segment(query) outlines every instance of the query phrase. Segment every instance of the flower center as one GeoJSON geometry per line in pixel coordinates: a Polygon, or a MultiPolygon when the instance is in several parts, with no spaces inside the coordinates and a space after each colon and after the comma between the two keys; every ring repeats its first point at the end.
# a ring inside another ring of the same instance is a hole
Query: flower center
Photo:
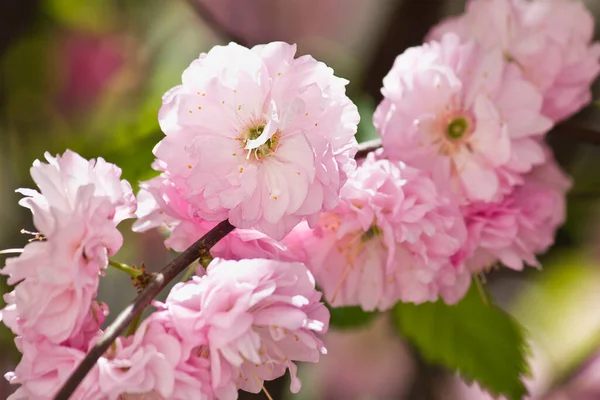
{"type": "Polygon", "coordinates": [[[468,130],[470,126],[469,122],[466,117],[460,116],[451,120],[446,129],[446,134],[449,139],[453,140],[457,140],[462,138],[468,130]]]}
{"type": "Polygon", "coordinates": [[[375,237],[376,236],[380,235],[382,232],[380,228],[377,225],[373,224],[368,230],[361,235],[361,240],[363,243],[368,241],[375,237]]]}
{"type": "Polygon", "coordinates": [[[249,129],[248,138],[248,139],[253,140],[257,139],[263,132],[264,130],[264,125],[259,125],[255,127],[249,129]]]}
{"type": "MultiPolygon", "coordinates": [[[[249,159],[253,154],[256,159],[262,159],[262,158],[270,155],[276,151],[278,147],[280,139],[280,134],[278,130],[263,144],[255,148],[249,150],[248,157],[249,159]]],[[[248,129],[247,133],[244,138],[242,138],[243,147],[246,147],[248,140],[255,140],[259,138],[263,133],[265,128],[265,124],[259,124],[248,129]]]]}

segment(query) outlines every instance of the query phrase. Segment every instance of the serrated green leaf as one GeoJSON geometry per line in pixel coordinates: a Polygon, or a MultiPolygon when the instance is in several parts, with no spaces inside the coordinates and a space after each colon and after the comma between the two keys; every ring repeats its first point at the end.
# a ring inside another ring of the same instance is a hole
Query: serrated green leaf
{"type": "Polygon", "coordinates": [[[367,324],[379,313],[375,312],[365,312],[359,307],[332,307],[328,304],[326,304],[331,313],[330,326],[339,329],[347,329],[359,327],[367,324]]]}
{"type": "Polygon", "coordinates": [[[474,381],[494,395],[502,395],[511,400],[522,399],[527,392],[522,379],[528,372],[526,359],[527,347],[522,329],[512,317],[494,305],[484,305],[473,284],[467,295],[457,305],[449,306],[441,301],[418,305],[399,303],[392,310],[397,328],[402,335],[414,344],[426,361],[444,366],[460,373],[467,381],[474,381]]]}

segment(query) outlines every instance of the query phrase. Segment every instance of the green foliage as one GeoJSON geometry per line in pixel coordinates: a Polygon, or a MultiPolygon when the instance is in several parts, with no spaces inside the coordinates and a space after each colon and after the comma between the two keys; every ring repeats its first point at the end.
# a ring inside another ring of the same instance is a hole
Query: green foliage
{"type": "Polygon", "coordinates": [[[339,329],[347,329],[356,328],[367,324],[379,313],[375,312],[365,312],[359,307],[331,307],[328,303],[327,305],[331,315],[330,326],[339,329]]]}
{"type": "Polygon", "coordinates": [[[110,0],[88,0],[84,1],[74,0],[45,0],[42,4],[46,13],[58,22],[65,26],[88,31],[102,31],[107,29],[114,21],[117,14],[115,11],[115,2],[110,0]]]}
{"type": "Polygon", "coordinates": [[[467,295],[457,305],[449,306],[441,301],[418,305],[399,303],[395,306],[393,312],[397,328],[402,335],[414,344],[426,361],[442,365],[458,372],[468,381],[475,381],[481,386],[496,395],[502,395],[511,400],[522,399],[527,392],[522,380],[528,371],[526,360],[527,348],[522,330],[514,319],[496,306],[485,306],[473,284],[467,295]]]}
{"type": "Polygon", "coordinates": [[[600,345],[600,293],[597,286],[600,281],[600,271],[597,260],[583,254],[581,250],[571,250],[563,252],[555,252],[543,262],[544,270],[537,274],[528,282],[527,290],[518,291],[511,308],[516,318],[524,324],[532,341],[536,344],[536,349],[545,355],[543,359],[550,364],[555,377],[567,377],[587,358],[597,350],[600,345]]]}

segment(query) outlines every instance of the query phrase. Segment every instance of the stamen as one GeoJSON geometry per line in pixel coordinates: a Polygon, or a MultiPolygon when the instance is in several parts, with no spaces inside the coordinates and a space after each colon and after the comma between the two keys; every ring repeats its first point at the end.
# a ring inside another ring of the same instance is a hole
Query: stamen
{"type": "MultiPolygon", "coordinates": [[[[478,293],[484,305],[489,306],[489,301],[482,285],[486,282],[481,280],[481,274],[475,274],[473,277],[478,293]]],[[[485,276],[483,276],[484,278],[485,280],[485,276]]]]}
{"type": "Polygon", "coordinates": [[[353,266],[350,262],[348,265],[345,270],[342,277],[337,285],[335,290],[332,296],[331,301],[332,305],[334,303],[337,296],[343,284],[347,278],[349,273],[353,266]]]}
{"type": "Polygon", "coordinates": [[[380,228],[377,225],[373,224],[365,233],[361,235],[361,242],[365,242],[371,239],[376,236],[380,235],[382,232],[380,228]]]}
{"type": "Polygon", "coordinates": [[[264,384],[257,375],[254,370],[252,366],[253,365],[248,364],[250,370],[254,376],[254,377],[261,387],[263,391],[268,399],[269,400],[273,400],[272,396],[270,394],[265,387],[264,384]]]}
{"type": "Polygon", "coordinates": [[[465,117],[461,116],[455,118],[451,120],[447,127],[446,132],[449,139],[456,140],[462,138],[469,128],[469,122],[465,117]]]}
{"type": "Polygon", "coordinates": [[[28,242],[39,241],[45,241],[46,239],[46,237],[42,234],[38,232],[34,232],[28,231],[24,229],[21,229],[20,233],[22,234],[26,234],[34,236],[34,238],[28,240],[28,242]]]}

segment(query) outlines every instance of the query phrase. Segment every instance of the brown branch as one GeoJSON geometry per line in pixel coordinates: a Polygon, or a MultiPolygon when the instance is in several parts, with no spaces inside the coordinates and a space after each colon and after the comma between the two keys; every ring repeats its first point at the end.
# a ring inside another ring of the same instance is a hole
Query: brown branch
{"type": "Polygon", "coordinates": [[[199,257],[205,254],[218,242],[235,228],[227,221],[222,221],[187,249],[155,275],[149,284],[126,309],[121,312],[112,324],[108,327],[103,335],[89,352],[54,398],[56,400],[67,400],[109,347],[137,315],[143,311],[167,284],[199,257]]]}
{"type": "Polygon", "coordinates": [[[249,47],[250,45],[244,38],[217,20],[213,14],[201,0],[187,0],[187,2],[195,12],[211,29],[228,42],[232,41],[243,46],[249,47]]]}

